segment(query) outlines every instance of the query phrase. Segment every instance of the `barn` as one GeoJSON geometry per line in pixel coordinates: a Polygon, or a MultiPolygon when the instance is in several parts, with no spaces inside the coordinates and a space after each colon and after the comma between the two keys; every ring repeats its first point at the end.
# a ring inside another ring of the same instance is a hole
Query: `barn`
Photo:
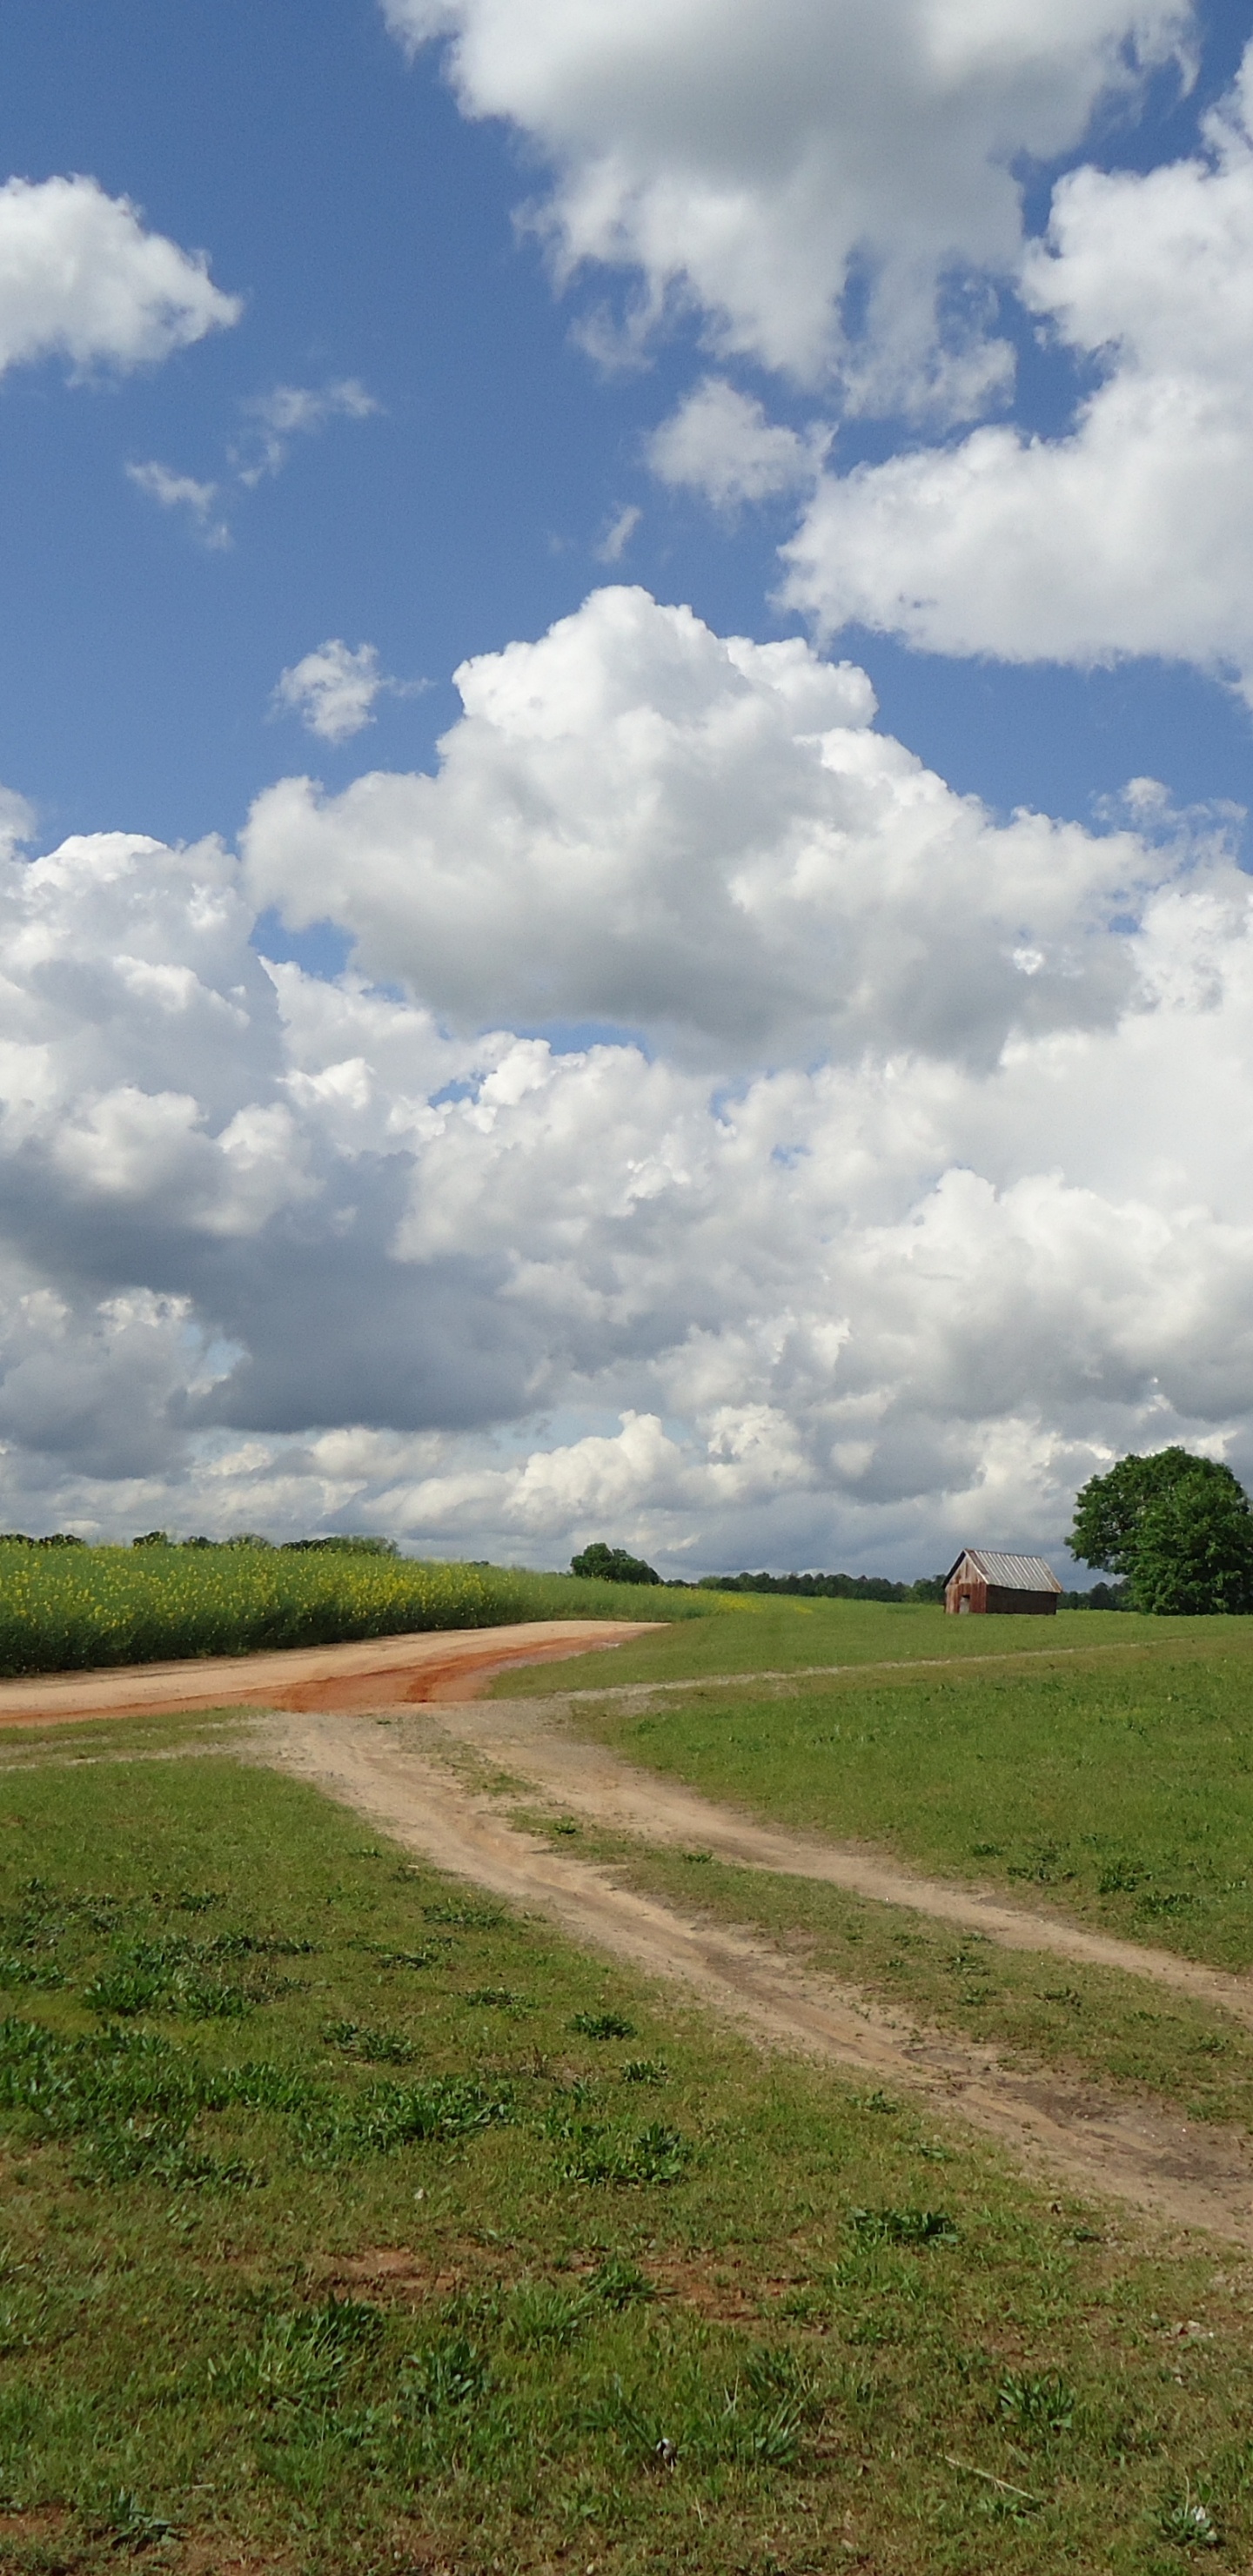
{"type": "Polygon", "coordinates": [[[1018,1556],[980,1549],[965,1549],[945,1578],[945,1609],[950,1614],[992,1613],[1038,1615],[1055,1615],[1058,1597],[1063,1587],[1045,1560],[1036,1556],[1018,1556]]]}

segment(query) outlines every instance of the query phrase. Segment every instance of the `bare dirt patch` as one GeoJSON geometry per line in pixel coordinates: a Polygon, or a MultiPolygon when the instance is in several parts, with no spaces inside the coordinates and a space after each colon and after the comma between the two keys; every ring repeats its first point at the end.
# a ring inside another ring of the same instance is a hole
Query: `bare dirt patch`
{"type": "Polygon", "coordinates": [[[659,1624],[593,1620],[553,1620],[482,1629],[424,1633],[232,1657],[197,1659],[76,1674],[61,1674],[0,1683],[0,1728],[244,1706],[299,1710],[349,1710],[389,1704],[412,1705],[467,1693],[509,1667],[553,1660],[627,1642],[659,1624]]]}
{"type": "Polygon", "coordinates": [[[423,2304],[433,2299],[447,2299],[464,2291],[468,2285],[499,2277],[505,2268],[503,2260],[493,2264],[479,2248],[467,2248],[464,2260],[449,2260],[447,2248],[440,2263],[413,2247],[370,2247],[353,2256],[313,2255],[306,2268],[310,2281],[325,2290],[384,2303],[423,2304]]]}

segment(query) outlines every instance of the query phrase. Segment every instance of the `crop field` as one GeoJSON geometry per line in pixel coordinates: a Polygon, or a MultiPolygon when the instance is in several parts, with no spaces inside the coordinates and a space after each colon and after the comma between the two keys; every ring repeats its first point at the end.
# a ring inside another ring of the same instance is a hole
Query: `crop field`
{"type": "Polygon", "coordinates": [[[109,1762],[136,1729],[93,1731],[91,1764],[20,1762],[0,1782],[3,2023],[0,2027],[0,2563],[16,2571],[118,2568],[455,2571],[720,2571],[807,2576],[847,2563],[885,2572],[1099,2570],[1165,2576],[1194,2541],[1213,2565],[1244,2566],[1253,2537],[1253,2381],[1241,2261],[1159,2246],[1132,2222],[1043,2192],[906,2104],[749,2051],[631,1979],[400,1856],[308,1789],[221,1758],[109,1762]]]}
{"type": "Polygon", "coordinates": [[[0,1541],[0,1677],[344,1642],[398,1633],[466,1628],[563,1617],[651,1618],[663,1600],[667,1619],[717,1614],[719,1595],[669,1592],[491,1567],[260,1547],[43,1547],[0,1541]]]}

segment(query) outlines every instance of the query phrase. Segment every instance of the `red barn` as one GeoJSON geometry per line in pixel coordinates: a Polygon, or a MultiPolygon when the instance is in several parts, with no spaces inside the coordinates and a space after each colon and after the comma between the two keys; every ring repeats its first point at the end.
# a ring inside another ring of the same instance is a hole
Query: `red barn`
{"type": "Polygon", "coordinates": [[[965,1549],[945,1578],[945,1607],[948,1614],[995,1613],[1006,1614],[1055,1615],[1062,1586],[1045,1560],[1036,1556],[1015,1556],[986,1550],[965,1549]]]}

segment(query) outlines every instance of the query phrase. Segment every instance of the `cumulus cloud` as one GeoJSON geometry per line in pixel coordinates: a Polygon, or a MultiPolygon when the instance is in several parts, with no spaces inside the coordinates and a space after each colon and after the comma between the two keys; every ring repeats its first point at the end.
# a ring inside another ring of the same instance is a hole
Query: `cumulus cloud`
{"type": "Polygon", "coordinates": [[[1026,814],[1001,827],[870,724],[874,698],[863,672],[820,660],[800,638],[766,645],[714,635],[690,610],[661,607],[642,589],[604,588],[540,640],[467,662],[456,676],[466,712],[442,743],[438,775],[369,774],[331,798],[308,779],[287,779],[256,801],[243,843],[254,895],[299,928],[329,914],[352,932],[366,974],[408,980],[463,1029],[498,1020],[602,1020],[646,1031],[690,1060],[739,1065],[877,1045],[987,1058],[1017,1029],[1104,1022],[1120,1007],[1130,970],[1126,941],[1108,926],[1135,908],[1164,865],[1133,834],[1093,834],[1026,814]]]}
{"type": "Polygon", "coordinates": [[[653,472],[670,487],[698,491],[718,509],[729,510],[803,487],[816,480],[831,437],[821,428],[804,436],[787,427],[770,422],[761,403],[742,394],[723,378],[708,376],[681,404],[675,414],[649,437],[646,453],[653,472]]]}
{"type": "Polygon", "coordinates": [[[797,645],[747,646],[629,592],[608,592],[546,638],[471,666],[464,716],[424,801],[401,779],[391,840],[379,781],[360,804],[262,801],[245,868],[213,840],[179,851],[128,834],[83,836],[0,872],[0,1521],[91,1530],[378,1527],[421,1549],[560,1563],[588,1537],[615,1536],[678,1570],[761,1561],[932,1568],[969,1536],[1057,1547],[1076,1484],[1115,1452],[1180,1438],[1253,1468],[1253,1216],[1239,1098],[1253,1044],[1253,893],[1215,816],[1175,816],[1153,782],[1134,782],[1127,811],[1143,828],[1086,836],[1028,820],[1000,831],[874,729],[866,682],[797,645]],[[687,1047],[607,1040],[563,1053],[533,1029],[537,956],[589,879],[602,921],[558,955],[569,1015],[598,1017],[607,924],[629,933],[619,1000],[634,1026],[678,1020],[677,981],[691,984],[687,1047]],[[251,944],[258,906],[276,890],[295,909],[283,838],[302,815],[305,892],[317,910],[371,910],[386,987],[262,963],[251,944]],[[459,858],[447,952],[489,947],[484,989],[508,990],[492,918],[518,874],[514,1007],[450,1014],[448,958],[407,904],[445,837],[459,858]],[[752,1061],[715,990],[739,975],[738,905],[772,994],[774,1052],[752,1061]],[[628,743],[641,768],[626,838],[607,828],[628,743]],[[916,942],[920,961],[906,999],[892,957],[916,942]],[[673,935],[683,976],[658,990],[659,958],[673,935]],[[750,808],[723,878],[712,856],[750,808]]]}
{"type": "Polygon", "coordinates": [[[1015,168],[1026,155],[1046,160],[1077,148],[1102,93],[1130,90],[1145,66],[1185,52],[1192,11],[1174,0],[1072,0],[1042,11],[1013,0],[892,0],[869,15],[857,0],[668,0],[630,8],[536,0],[522,19],[508,0],[383,0],[385,19],[407,46],[445,39],[450,75],[465,115],[506,119],[550,165],[553,189],[531,220],[546,234],[560,276],[589,263],[635,274],[640,293],[628,338],[677,302],[701,311],[711,346],[817,382],[834,369],[862,407],[933,409],[951,418],[976,416],[1006,381],[1010,356],[970,279],[977,271],[1012,272],[1021,248],[1021,210],[1015,168]],[[866,327],[853,327],[846,304],[851,281],[866,289],[866,327]]]}
{"type": "Polygon", "coordinates": [[[103,366],[126,370],[157,361],[240,319],[242,300],[222,292],[211,280],[205,255],[188,253],[163,236],[145,231],[140,211],[126,198],[110,198],[92,178],[74,175],[34,183],[16,176],[0,187],[0,371],[59,355],[78,374],[103,366]]]}
{"type": "Polygon", "coordinates": [[[367,643],[353,649],[340,639],[329,639],[282,673],[274,693],[274,710],[298,713],[309,731],[333,744],[346,741],[374,720],[372,710],[379,693],[396,685],[381,671],[377,648],[367,643]]]}
{"type": "Polygon", "coordinates": [[[1020,292],[1058,343],[1101,376],[1065,437],[1032,439],[1009,427],[981,427],[956,447],[915,451],[823,481],[787,554],[786,596],[832,632],[852,618],[931,650],[1094,664],[1125,654],[1158,654],[1233,673],[1253,697],[1253,512],[1246,463],[1253,376],[1253,47],[1230,98],[1205,121],[1202,152],[1145,174],[1080,168],[1057,184],[1047,236],[1025,258],[1020,292]]]}

